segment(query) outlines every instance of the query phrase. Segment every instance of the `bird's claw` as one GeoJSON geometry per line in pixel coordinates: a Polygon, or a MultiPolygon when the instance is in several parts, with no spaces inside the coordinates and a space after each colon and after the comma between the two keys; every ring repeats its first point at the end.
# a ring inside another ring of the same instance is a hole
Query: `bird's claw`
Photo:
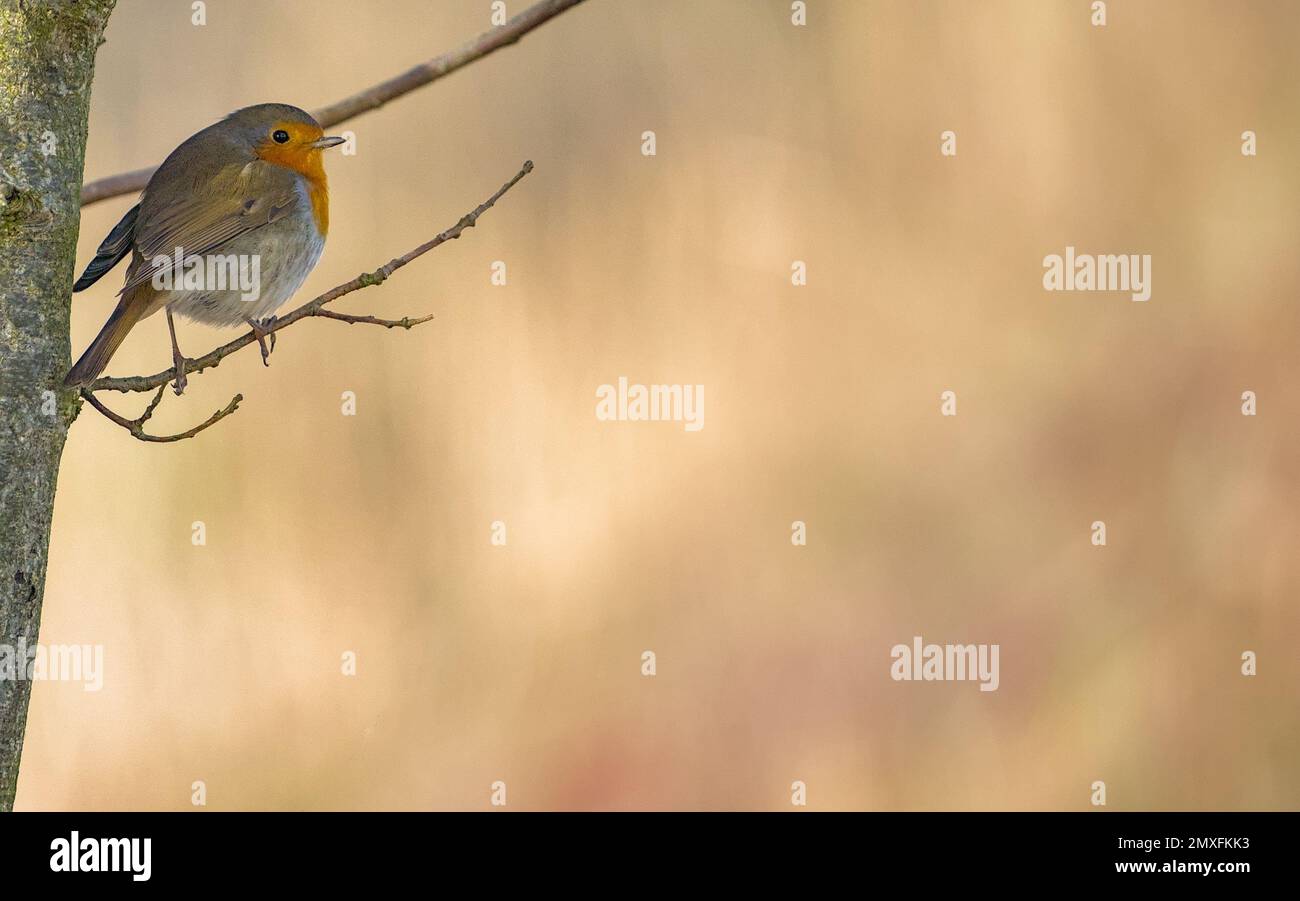
{"type": "Polygon", "coordinates": [[[188,360],[182,356],[175,356],[174,363],[175,381],[173,387],[174,392],[178,396],[182,395],[187,385],[187,376],[185,371],[188,360]]]}
{"type": "Polygon", "coordinates": [[[269,356],[274,351],[276,344],[276,333],[273,329],[277,320],[276,316],[272,315],[258,322],[250,318],[245,321],[251,327],[260,349],[263,365],[269,367],[269,356]],[[269,347],[267,340],[269,336],[269,347]]]}

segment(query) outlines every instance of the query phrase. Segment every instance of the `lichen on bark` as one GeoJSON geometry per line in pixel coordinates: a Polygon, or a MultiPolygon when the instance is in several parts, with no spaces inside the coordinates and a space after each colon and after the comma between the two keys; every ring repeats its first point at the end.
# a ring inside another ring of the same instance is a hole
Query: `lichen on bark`
{"type": "MultiPolygon", "coordinates": [[[[30,647],[37,643],[58,467],[69,424],[80,406],[76,393],[60,385],[69,363],[68,326],[89,102],[96,53],[115,0],[0,0],[0,643],[14,649],[22,642],[30,647]]],[[[27,679],[0,679],[0,812],[13,808],[31,684],[27,679]]]]}

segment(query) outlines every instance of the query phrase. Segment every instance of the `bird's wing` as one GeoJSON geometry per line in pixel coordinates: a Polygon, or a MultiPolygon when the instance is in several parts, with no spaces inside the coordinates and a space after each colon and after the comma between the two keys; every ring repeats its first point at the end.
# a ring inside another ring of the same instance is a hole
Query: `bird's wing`
{"type": "Polygon", "coordinates": [[[139,254],[133,260],[121,295],[152,279],[158,274],[176,268],[175,249],[181,247],[186,258],[210,254],[241,235],[279,220],[292,213],[302,201],[295,172],[260,160],[241,166],[227,167],[199,191],[169,204],[152,203],[147,190],[135,231],[135,248],[139,254]]]}
{"type": "Polygon", "coordinates": [[[135,228],[140,207],[138,202],[123,217],[103,241],[99,247],[95,256],[74,284],[73,291],[78,292],[90,286],[115,266],[132,248],[135,228]]]}

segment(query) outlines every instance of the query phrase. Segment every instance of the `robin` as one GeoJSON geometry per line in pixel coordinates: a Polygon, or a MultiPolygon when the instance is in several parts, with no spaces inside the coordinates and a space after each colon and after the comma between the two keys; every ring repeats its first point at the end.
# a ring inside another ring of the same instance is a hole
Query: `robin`
{"type": "Polygon", "coordinates": [[[280,103],[246,107],[190,137],[172,152],[152,176],[138,202],[110,232],[72,290],[85,290],[130,253],[131,259],[118,304],[101,331],[65,377],[65,386],[85,386],[97,379],[134,324],[160,310],[166,310],[178,396],[185,389],[185,359],[177,345],[173,314],[215,326],[250,325],[256,335],[265,365],[274,346],[274,312],[298,290],[321,256],[328,228],[328,191],[321,151],[344,142],[344,138],[325,135],[313,116],[296,107],[280,103]]]}

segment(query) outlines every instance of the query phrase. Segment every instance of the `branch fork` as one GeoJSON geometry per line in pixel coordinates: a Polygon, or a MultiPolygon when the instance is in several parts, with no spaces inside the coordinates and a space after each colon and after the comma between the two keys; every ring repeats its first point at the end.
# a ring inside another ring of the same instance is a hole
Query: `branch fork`
{"type": "Polygon", "coordinates": [[[160,386],[154,396],[140,416],[135,419],[127,419],[113,411],[101,402],[89,388],[83,388],[80,393],[93,407],[111,421],[127,430],[131,435],[141,441],[157,443],[170,443],[193,437],[236,411],[240,402],[244,399],[242,394],[237,394],[225,408],[217,411],[202,423],[184,432],[165,436],[149,434],[144,431],[144,425],[152,416],[163,398],[166,388],[165,384],[160,386]]]}

